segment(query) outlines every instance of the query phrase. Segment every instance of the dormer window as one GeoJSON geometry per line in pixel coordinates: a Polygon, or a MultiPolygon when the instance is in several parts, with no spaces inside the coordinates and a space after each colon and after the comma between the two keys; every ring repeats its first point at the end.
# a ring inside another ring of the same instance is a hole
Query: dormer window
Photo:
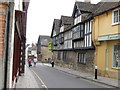
{"type": "Polygon", "coordinates": [[[81,14],[80,16],[81,13],[78,8],[77,8],[75,12],[74,19],[74,25],[75,25],[80,22],[81,22],[81,14]]]}
{"type": "Polygon", "coordinates": [[[63,32],[64,30],[64,26],[63,24],[60,28],[60,32],[63,32]]]}
{"type": "Polygon", "coordinates": [[[81,22],[81,15],[77,17],[74,19],[74,25],[75,25],[81,22]]]}

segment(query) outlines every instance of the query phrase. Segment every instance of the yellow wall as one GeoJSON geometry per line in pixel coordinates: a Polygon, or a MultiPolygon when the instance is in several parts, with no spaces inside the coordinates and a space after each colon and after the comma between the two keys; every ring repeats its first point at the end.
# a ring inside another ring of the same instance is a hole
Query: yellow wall
{"type": "Polygon", "coordinates": [[[113,48],[113,44],[120,43],[118,40],[111,40],[107,41],[108,43],[108,56],[106,54],[106,49],[107,45],[106,41],[103,41],[98,42],[98,38],[98,36],[107,35],[120,33],[118,30],[119,30],[120,25],[116,24],[118,25],[112,25],[112,10],[108,12],[98,16],[94,17],[93,21],[92,38],[93,41],[96,48],[95,64],[96,65],[97,65],[99,70],[104,74],[104,73],[106,69],[106,64],[107,66],[106,59],[107,61],[106,57],[108,57],[108,72],[109,72],[108,75],[115,78],[116,77],[117,77],[118,70],[120,73],[120,70],[112,68],[112,63],[113,55],[112,57],[113,50],[112,52],[113,48]],[[96,41],[99,43],[96,44],[96,41]]]}
{"type": "Polygon", "coordinates": [[[105,70],[105,64],[106,52],[104,51],[106,51],[105,47],[106,49],[105,44],[104,42],[101,42],[101,46],[98,46],[97,49],[97,63],[98,69],[105,70]]]}
{"type": "Polygon", "coordinates": [[[97,40],[98,38],[98,36],[107,35],[111,34],[115,34],[118,33],[118,26],[120,26],[120,25],[112,25],[112,10],[108,12],[98,16],[94,17],[93,22],[93,29],[95,30],[94,33],[94,37],[95,35],[94,39],[97,40]]]}

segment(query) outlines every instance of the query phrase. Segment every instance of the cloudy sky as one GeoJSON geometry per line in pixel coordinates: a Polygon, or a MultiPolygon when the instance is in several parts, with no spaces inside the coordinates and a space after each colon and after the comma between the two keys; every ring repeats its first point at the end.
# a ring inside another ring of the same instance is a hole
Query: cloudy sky
{"type": "MultiPolygon", "coordinates": [[[[51,34],[53,22],[54,19],[60,19],[61,15],[67,16],[71,16],[72,14],[73,8],[76,0],[35,0],[30,0],[30,3],[28,11],[27,29],[27,43],[36,43],[38,39],[38,36],[41,35],[48,35],[50,36],[51,34]]],[[[91,0],[92,3],[96,3],[101,0],[91,0]]],[[[78,1],[85,1],[83,0],[77,0],[78,1]]]]}

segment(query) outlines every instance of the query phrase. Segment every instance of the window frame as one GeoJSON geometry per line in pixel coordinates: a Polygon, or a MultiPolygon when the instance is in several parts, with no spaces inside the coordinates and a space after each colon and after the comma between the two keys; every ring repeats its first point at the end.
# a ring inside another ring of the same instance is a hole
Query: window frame
{"type": "Polygon", "coordinates": [[[53,36],[53,41],[52,41],[54,46],[57,46],[57,41],[58,37],[56,35],[54,38],[53,36]]]}
{"type": "Polygon", "coordinates": [[[82,24],[78,24],[80,25],[75,26],[72,31],[73,33],[72,37],[73,35],[73,40],[80,39],[84,39],[84,35],[85,37],[84,32],[85,27],[84,26],[86,25],[82,24]],[[82,25],[83,28],[81,28],[82,25]],[[81,35],[81,33],[82,33],[82,34],[81,35]],[[76,36],[76,37],[75,38],[75,36],[76,36]]]}
{"type": "Polygon", "coordinates": [[[60,33],[59,36],[59,43],[62,44],[64,43],[64,33],[60,33]]]}
{"type": "Polygon", "coordinates": [[[113,10],[112,13],[112,25],[120,24],[120,8],[113,10]],[[115,18],[114,20],[115,17],[114,14],[115,16],[114,12],[115,12],[118,11],[118,22],[114,22],[115,18]]]}
{"type": "Polygon", "coordinates": [[[80,64],[86,64],[86,58],[85,58],[85,53],[78,53],[78,60],[77,61],[78,63],[80,63],[80,64]],[[83,58],[81,59],[81,58],[83,58]],[[80,55],[80,56],[79,55],[80,55]],[[83,59],[83,60],[82,60],[83,59]]]}
{"type": "Polygon", "coordinates": [[[114,46],[119,44],[120,46],[120,43],[115,43],[117,44],[113,44],[112,47],[112,68],[116,69],[120,69],[120,67],[115,67],[114,64],[115,61],[114,56],[114,52],[115,54],[114,50],[114,46]]]}
{"type": "Polygon", "coordinates": [[[80,15],[74,18],[74,25],[75,25],[81,22],[81,15],[80,15]]]}

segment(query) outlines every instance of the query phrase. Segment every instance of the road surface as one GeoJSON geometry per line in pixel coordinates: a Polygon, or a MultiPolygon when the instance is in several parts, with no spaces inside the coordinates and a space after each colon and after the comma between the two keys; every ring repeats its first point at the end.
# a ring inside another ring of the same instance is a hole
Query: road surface
{"type": "Polygon", "coordinates": [[[36,67],[32,67],[30,68],[31,70],[34,74],[39,86],[40,86],[40,88],[44,87],[45,88],[110,88],[110,87],[105,85],[94,82],[84,79],[81,78],[77,76],[66,73],[56,69],[52,67],[41,63],[37,63],[37,66],[36,67]]]}

